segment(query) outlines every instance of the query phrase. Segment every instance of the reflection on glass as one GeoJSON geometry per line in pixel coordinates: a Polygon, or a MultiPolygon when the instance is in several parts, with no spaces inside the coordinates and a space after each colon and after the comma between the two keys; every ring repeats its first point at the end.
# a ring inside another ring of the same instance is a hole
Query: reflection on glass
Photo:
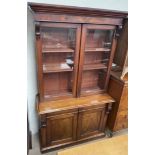
{"type": "Polygon", "coordinates": [[[41,39],[42,37],[42,54],[43,70],[44,76],[43,74],[44,90],[44,98],[47,99],[51,99],[54,97],[71,95],[72,93],[73,80],[74,60],[74,56],[76,40],[75,34],[76,36],[76,29],[68,28],[51,28],[44,27],[42,28],[41,29],[42,33],[41,39]]]}
{"type": "Polygon", "coordinates": [[[93,48],[91,49],[98,48],[96,49],[105,48],[111,48],[111,44],[113,35],[113,30],[94,30],[90,29],[92,30],[88,30],[87,34],[86,45],[86,49],[93,48]]]}
{"type": "Polygon", "coordinates": [[[96,91],[100,91],[104,90],[107,73],[107,69],[110,57],[111,49],[112,46],[113,30],[100,30],[88,29],[87,32],[85,48],[84,57],[84,62],[82,78],[82,86],[81,84],[82,93],[92,93],[96,91]]]}
{"type": "Polygon", "coordinates": [[[43,60],[43,71],[46,72],[66,71],[72,71],[73,69],[74,63],[74,59],[75,41],[76,30],[71,28],[42,28],[42,42],[43,60]]]}
{"type": "Polygon", "coordinates": [[[75,49],[75,29],[61,28],[42,28],[43,33],[42,34],[43,46],[43,50],[50,49],[75,49]]]}

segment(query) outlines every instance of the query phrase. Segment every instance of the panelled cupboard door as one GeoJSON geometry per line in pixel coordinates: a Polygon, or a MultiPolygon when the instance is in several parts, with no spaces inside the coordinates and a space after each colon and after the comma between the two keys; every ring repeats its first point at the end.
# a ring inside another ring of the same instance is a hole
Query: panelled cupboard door
{"type": "Polygon", "coordinates": [[[116,26],[108,25],[101,25],[87,24],[83,24],[82,29],[81,41],[80,58],[79,72],[78,79],[78,96],[82,95],[83,96],[98,93],[96,94],[101,93],[105,91],[106,90],[110,72],[110,68],[112,64],[112,61],[114,53],[116,46],[116,41],[115,36],[114,38],[116,26]]]}
{"type": "Polygon", "coordinates": [[[66,113],[53,116],[51,116],[47,117],[47,125],[46,130],[47,128],[47,133],[46,137],[47,139],[47,146],[53,146],[55,147],[59,145],[59,146],[72,143],[73,142],[76,140],[77,122],[77,112],[69,112],[71,113],[66,113]]]}
{"type": "Polygon", "coordinates": [[[107,117],[106,110],[106,106],[104,105],[105,106],[100,106],[85,108],[81,108],[79,111],[78,121],[77,138],[79,140],[93,138],[93,137],[105,135],[104,134],[105,125],[107,117]]]}
{"type": "Polygon", "coordinates": [[[37,25],[36,28],[36,38],[37,52],[38,70],[39,92],[41,101],[52,100],[60,99],[66,97],[75,97],[76,95],[76,85],[77,77],[78,65],[81,31],[81,24],[58,23],[52,23],[40,22],[40,23],[37,28],[37,25]]]}

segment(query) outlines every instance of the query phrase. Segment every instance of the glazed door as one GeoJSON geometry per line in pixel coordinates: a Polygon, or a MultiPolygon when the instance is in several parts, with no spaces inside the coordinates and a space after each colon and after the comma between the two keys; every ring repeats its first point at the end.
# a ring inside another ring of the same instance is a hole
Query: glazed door
{"type": "Polygon", "coordinates": [[[84,24],[82,27],[82,37],[81,41],[80,58],[79,70],[78,83],[78,96],[82,95],[83,96],[87,95],[88,94],[93,94],[103,92],[106,90],[109,77],[110,69],[116,45],[116,41],[114,37],[115,31],[115,26],[99,25],[88,24],[84,24]]]}
{"type": "Polygon", "coordinates": [[[38,30],[37,28],[35,29],[39,32],[36,32],[37,38],[37,48],[38,66],[39,88],[39,90],[41,101],[48,100],[53,100],[62,98],[67,97],[75,97],[76,95],[76,86],[77,76],[79,56],[80,39],[81,31],[81,25],[79,24],[56,23],[46,23],[42,22],[44,23],[40,23],[38,30]]]}
{"type": "Polygon", "coordinates": [[[78,140],[82,140],[92,138],[99,136],[104,136],[104,132],[106,120],[107,120],[106,108],[105,104],[104,106],[99,105],[101,106],[94,106],[82,108],[79,109],[78,124],[77,134],[77,138],[78,140]]]}

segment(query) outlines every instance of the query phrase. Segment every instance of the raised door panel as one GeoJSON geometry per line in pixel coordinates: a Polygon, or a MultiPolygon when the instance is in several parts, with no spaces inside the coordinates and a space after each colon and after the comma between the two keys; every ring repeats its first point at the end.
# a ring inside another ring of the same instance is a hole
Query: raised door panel
{"type": "Polygon", "coordinates": [[[104,130],[105,124],[106,112],[106,108],[105,106],[103,107],[99,107],[93,108],[95,107],[88,109],[83,109],[79,110],[78,123],[78,127],[77,136],[78,140],[83,139],[93,138],[94,136],[103,135],[104,135],[104,130]]]}
{"type": "Polygon", "coordinates": [[[48,117],[47,120],[47,145],[49,146],[53,146],[67,144],[71,143],[76,140],[76,136],[77,120],[77,112],[73,112],[75,113],[69,113],[57,115],[48,117]]]}

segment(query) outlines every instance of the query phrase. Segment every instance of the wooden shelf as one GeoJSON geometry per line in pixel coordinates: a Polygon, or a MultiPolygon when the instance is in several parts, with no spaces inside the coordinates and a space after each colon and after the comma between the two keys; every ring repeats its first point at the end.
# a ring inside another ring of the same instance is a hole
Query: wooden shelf
{"type": "Polygon", "coordinates": [[[112,50],[108,48],[87,48],[86,47],[85,52],[96,52],[94,51],[99,52],[110,52],[112,50]]]}
{"type": "Polygon", "coordinates": [[[83,70],[87,70],[100,69],[106,69],[107,67],[107,66],[101,63],[99,64],[90,64],[84,65],[84,66],[83,70]]]}
{"type": "Polygon", "coordinates": [[[43,73],[47,73],[58,72],[66,72],[73,71],[73,70],[70,66],[65,63],[62,63],[58,64],[43,64],[43,73]]]}
{"type": "Polygon", "coordinates": [[[97,92],[103,91],[104,90],[100,88],[96,86],[97,87],[87,88],[82,88],[81,91],[82,95],[83,93],[87,94],[97,92]]]}
{"type": "Polygon", "coordinates": [[[61,96],[62,97],[72,96],[72,92],[70,92],[66,90],[66,91],[61,92],[63,91],[51,92],[45,94],[44,97],[46,100],[50,100],[55,98],[55,99],[61,96]]]}
{"type": "Polygon", "coordinates": [[[64,49],[58,48],[46,48],[42,50],[42,53],[60,53],[58,52],[63,53],[68,53],[66,52],[71,53],[69,52],[73,53],[75,51],[73,49],[69,48],[62,48],[64,49]]]}

